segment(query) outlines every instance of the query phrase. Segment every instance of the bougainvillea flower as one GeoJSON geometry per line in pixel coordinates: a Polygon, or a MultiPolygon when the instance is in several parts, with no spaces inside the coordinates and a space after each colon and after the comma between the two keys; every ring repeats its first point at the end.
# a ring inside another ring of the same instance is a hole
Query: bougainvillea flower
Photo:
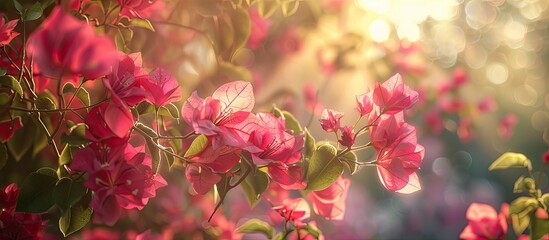
{"type": "Polygon", "coordinates": [[[474,134],[472,130],[473,126],[473,119],[470,117],[465,117],[461,118],[458,125],[457,132],[458,136],[462,142],[467,142],[473,139],[474,134]]]}
{"type": "Polygon", "coordinates": [[[480,112],[492,112],[496,110],[497,106],[496,102],[495,101],[492,96],[488,96],[478,102],[477,105],[478,108],[480,112]]]}
{"type": "Polygon", "coordinates": [[[0,12],[0,46],[6,45],[10,43],[13,39],[19,35],[19,33],[15,32],[14,29],[16,26],[19,20],[13,20],[9,21],[6,23],[4,18],[4,14],[0,12]]]}
{"type": "Polygon", "coordinates": [[[303,47],[303,40],[300,35],[299,32],[298,28],[294,26],[291,26],[284,31],[276,41],[273,46],[276,51],[282,55],[289,55],[300,51],[303,47]]]}
{"type": "Polygon", "coordinates": [[[319,191],[312,191],[307,197],[312,200],[313,206],[315,213],[329,220],[342,220],[345,212],[345,201],[350,183],[350,179],[345,179],[341,176],[334,183],[327,188],[319,191]]]}
{"type": "Polygon", "coordinates": [[[152,169],[152,162],[149,156],[146,155],[144,146],[134,147],[129,144],[118,146],[107,146],[99,143],[95,143],[87,147],[76,152],[73,161],[69,167],[73,170],[88,173],[88,179],[83,185],[95,192],[94,196],[89,204],[94,210],[94,221],[111,225],[117,221],[121,213],[121,208],[128,209],[136,208],[140,210],[147,204],[148,199],[154,197],[157,189],[166,185],[166,182],[160,174],[154,175],[152,169]]]}
{"type": "Polygon", "coordinates": [[[127,55],[120,52],[118,61],[113,68],[112,72],[103,80],[105,86],[110,92],[112,97],[117,97],[124,101],[128,105],[133,106],[144,100],[147,95],[147,92],[141,88],[141,83],[147,80],[148,74],[142,67],[141,53],[134,53],[127,55]]]}
{"type": "Polygon", "coordinates": [[[204,99],[200,98],[195,91],[184,103],[181,111],[182,117],[193,129],[196,133],[203,134],[210,137],[216,137],[213,142],[214,147],[218,147],[223,144],[232,146],[241,147],[247,144],[241,135],[248,132],[242,130],[245,126],[254,116],[250,114],[255,102],[253,93],[253,89],[250,83],[242,81],[235,81],[223,85],[216,90],[211,97],[204,99]],[[218,137],[221,141],[216,141],[218,137]]]}
{"type": "Polygon", "coordinates": [[[410,88],[404,84],[400,74],[396,74],[382,84],[376,84],[376,85],[373,91],[373,96],[372,96],[374,104],[382,111],[389,114],[393,114],[408,108],[418,101],[418,93],[410,88]]]}
{"type": "Polygon", "coordinates": [[[500,121],[498,128],[498,133],[502,138],[506,140],[510,139],[513,134],[515,126],[516,126],[518,122],[518,119],[515,114],[509,113],[503,117],[500,121]]]}
{"type": "Polygon", "coordinates": [[[125,138],[129,136],[129,133],[134,123],[133,115],[127,105],[118,98],[112,98],[112,101],[102,104],[91,109],[89,113],[86,117],[85,122],[89,127],[89,131],[86,131],[86,137],[92,141],[103,141],[112,138],[125,138]]]}
{"type": "Polygon", "coordinates": [[[100,36],[96,33],[94,28],[79,20],[67,13],[59,7],[56,7],[38,29],[35,30],[29,37],[26,49],[42,73],[46,76],[57,79],[62,76],[73,75],[81,75],[86,79],[95,79],[111,72],[111,68],[117,58],[117,52],[112,40],[106,36],[100,36]]]}
{"type": "Polygon", "coordinates": [[[507,218],[508,210],[509,206],[506,204],[502,204],[499,215],[494,208],[488,205],[480,203],[472,203],[467,210],[466,217],[469,223],[461,233],[460,236],[461,239],[503,239],[508,229],[507,218]]]}
{"type": "Polygon", "coordinates": [[[340,127],[341,135],[340,139],[338,139],[338,142],[344,146],[349,148],[353,146],[355,142],[355,136],[354,129],[350,126],[345,126],[341,128],[340,127]]]}
{"type": "Polygon", "coordinates": [[[426,113],[423,117],[424,118],[425,126],[429,128],[431,132],[437,135],[441,133],[443,129],[444,128],[442,119],[439,110],[435,109],[426,113]]]}
{"type": "Polygon", "coordinates": [[[373,109],[373,92],[371,91],[367,93],[362,95],[356,96],[356,103],[357,105],[356,109],[362,117],[363,116],[371,113],[373,109]]]}
{"type": "Polygon", "coordinates": [[[303,220],[310,218],[310,208],[306,200],[302,198],[298,198],[296,199],[288,199],[284,200],[283,204],[278,206],[273,206],[273,210],[277,211],[286,221],[290,221],[296,224],[301,225],[303,220]]]}
{"type": "Polygon", "coordinates": [[[195,163],[187,165],[185,173],[186,177],[191,184],[192,188],[198,193],[203,195],[207,193],[215,184],[221,180],[221,176],[213,172],[207,167],[201,164],[193,164],[195,163]]]}
{"type": "Polygon", "coordinates": [[[250,8],[249,11],[248,10],[251,22],[250,36],[249,36],[247,44],[249,48],[253,49],[257,49],[261,44],[268,34],[268,30],[270,23],[269,19],[264,19],[259,16],[259,14],[257,10],[250,8]]]}
{"type": "Polygon", "coordinates": [[[343,117],[344,113],[329,109],[324,109],[321,115],[320,119],[320,123],[323,130],[329,132],[336,132],[339,130],[340,126],[340,119],[343,117]]]}
{"type": "Polygon", "coordinates": [[[324,108],[323,104],[319,101],[317,94],[317,90],[315,85],[311,83],[307,83],[304,87],[303,91],[304,93],[305,101],[305,105],[307,109],[308,110],[312,113],[316,115],[320,114],[324,108]]]}
{"type": "Polygon", "coordinates": [[[137,18],[146,19],[150,17],[155,5],[162,1],[158,0],[117,0],[117,2],[121,7],[120,15],[130,18],[137,18]]]}
{"type": "Polygon", "coordinates": [[[416,173],[422,163],[424,155],[424,147],[418,144],[415,127],[403,121],[402,113],[394,115],[384,115],[381,117],[378,125],[373,127],[371,133],[371,142],[377,153],[377,168],[380,179],[384,186],[389,190],[404,193],[410,193],[421,189],[416,173]]]}
{"type": "Polygon", "coordinates": [[[145,80],[141,82],[144,89],[148,92],[147,99],[153,104],[158,107],[177,101],[181,99],[181,90],[179,84],[175,78],[171,73],[164,69],[158,68],[149,74],[149,77],[145,80]]]}
{"type": "Polygon", "coordinates": [[[13,136],[14,132],[22,127],[21,117],[17,116],[13,118],[13,120],[8,119],[1,121],[0,122],[0,140],[2,143],[6,143],[13,136]]]}
{"type": "Polygon", "coordinates": [[[549,164],[549,150],[545,151],[542,155],[542,159],[543,163],[548,164],[549,164]]]}
{"type": "Polygon", "coordinates": [[[45,227],[45,223],[41,218],[40,214],[15,212],[17,200],[20,190],[13,182],[5,188],[5,190],[0,190],[0,239],[24,239],[37,240],[42,239],[45,227]]]}

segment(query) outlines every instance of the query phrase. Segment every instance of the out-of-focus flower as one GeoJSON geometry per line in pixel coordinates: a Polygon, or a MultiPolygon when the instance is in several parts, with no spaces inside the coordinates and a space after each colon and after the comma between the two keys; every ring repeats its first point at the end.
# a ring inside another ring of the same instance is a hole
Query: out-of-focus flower
{"type": "Polygon", "coordinates": [[[324,108],[323,104],[318,100],[317,94],[317,90],[314,84],[310,83],[307,83],[304,87],[303,92],[304,90],[305,104],[306,108],[312,113],[316,115],[321,113],[321,112],[324,108]]]}
{"type": "Polygon", "coordinates": [[[4,14],[0,12],[0,46],[6,45],[10,43],[13,39],[19,35],[19,33],[15,32],[14,29],[16,26],[19,20],[13,20],[9,21],[6,23],[4,18],[4,14]]]}
{"type": "Polygon", "coordinates": [[[12,120],[8,119],[6,120],[0,121],[0,140],[2,143],[6,143],[13,136],[14,132],[22,127],[21,117],[17,116],[12,119],[12,120]]]}
{"type": "Polygon", "coordinates": [[[432,132],[433,133],[437,135],[441,133],[443,129],[443,123],[439,110],[433,110],[428,112],[423,116],[424,118],[425,126],[429,128],[432,132]]]}
{"type": "Polygon", "coordinates": [[[142,81],[141,83],[144,89],[148,92],[147,99],[153,104],[158,107],[177,101],[181,99],[181,90],[179,84],[173,75],[166,70],[159,68],[150,73],[149,77],[142,81]]]}
{"type": "Polygon", "coordinates": [[[249,48],[253,49],[257,49],[268,35],[268,30],[270,23],[269,19],[264,19],[260,17],[258,11],[252,8],[250,8],[248,12],[250,16],[251,24],[250,36],[249,36],[247,44],[249,48]]]}
{"type": "Polygon", "coordinates": [[[329,109],[324,109],[321,115],[320,119],[320,123],[323,130],[329,132],[336,132],[339,130],[340,126],[340,120],[344,115],[344,113],[329,109]]]}
{"type": "Polygon", "coordinates": [[[497,107],[496,103],[493,98],[494,97],[488,96],[486,97],[477,103],[477,106],[480,112],[486,113],[487,112],[491,112],[495,111],[497,107]]]}
{"type": "Polygon", "coordinates": [[[42,74],[52,78],[57,78],[69,75],[81,75],[86,79],[95,79],[106,74],[110,73],[111,69],[117,58],[117,52],[112,40],[105,36],[100,36],[96,33],[94,28],[79,20],[67,13],[59,7],[56,7],[38,29],[33,32],[28,39],[27,50],[40,70],[42,74]]]}
{"type": "Polygon", "coordinates": [[[549,164],[549,150],[547,150],[547,151],[543,153],[542,158],[542,159],[545,164],[549,164]]]}
{"type": "Polygon", "coordinates": [[[507,221],[506,219],[509,206],[506,204],[502,204],[499,215],[494,208],[488,205],[480,203],[472,203],[467,210],[466,217],[469,223],[461,233],[460,236],[461,239],[503,239],[507,231],[508,227],[507,221]]]}
{"type": "Polygon", "coordinates": [[[457,132],[458,136],[462,142],[467,142],[473,139],[474,135],[472,129],[473,125],[473,121],[471,117],[462,117],[459,121],[457,132]]]}
{"type": "Polygon", "coordinates": [[[303,45],[303,41],[299,35],[299,32],[297,27],[290,27],[284,31],[276,41],[274,44],[274,49],[279,53],[283,55],[289,55],[298,52],[302,49],[303,45]]]}
{"type": "Polygon", "coordinates": [[[518,118],[513,113],[509,113],[503,117],[500,121],[498,128],[498,132],[501,137],[506,140],[510,139],[513,134],[514,130],[514,128],[518,122],[518,118]]]}
{"type": "Polygon", "coordinates": [[[308,196],[312,201],[315,213],[329,220],[342,220],[344,216],[345,210],[345,202],[350,184],[350,179],[345,179],[341,176],[334,183],[327,188],[319,191],[315,191],[311,192],[308,196]]]}
{"type": "Polygon", "coordinates": [[[117,2],[121,8],[120,15],[129,18],[138,18],[145,19],[149,18],[157,7],[163,7],[163,1],[159,0],[117,0],[117,2]]]}

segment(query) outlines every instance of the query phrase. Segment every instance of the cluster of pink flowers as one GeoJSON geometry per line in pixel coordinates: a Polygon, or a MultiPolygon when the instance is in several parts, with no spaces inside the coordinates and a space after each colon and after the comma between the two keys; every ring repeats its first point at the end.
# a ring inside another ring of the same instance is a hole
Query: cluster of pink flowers
{"type": "Polygon", "coordinates": [[[382,84],[376,84],[373,90],[357,97],[357,110],[361,118],[367,118],[366,125],[355,133],[354,126],[341,126],[340,121],[344,114],[333,110],[325,109],[321,117],[321,126],[325,131],[337,133],[339,143],[351,151],[357,136],[365,131],[370,129],[370,145],[377,151],[377,158],[375,162],[381,182],[388,190],[408,193],[420,190],[420,184],[416,172],[422,163],[424,155],[424,147],[418,144],[415,127],[405,122],[403,111],[409,108],[418,101],[418,93],[404,84],[398,73],[382,84]]]}

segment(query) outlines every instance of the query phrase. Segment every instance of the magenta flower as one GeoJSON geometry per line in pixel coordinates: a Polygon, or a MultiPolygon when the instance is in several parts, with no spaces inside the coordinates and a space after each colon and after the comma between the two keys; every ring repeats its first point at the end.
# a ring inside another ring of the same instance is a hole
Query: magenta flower
{"type": "Polygon", "coordinates": [[[270,23],[269,19],[264,19],[260,17],[258,11],[254,9],[250,8],[249,10],[249,14],[251,22],[250,36],[249,36],[247,44],[249,48],[254,49],[254,50],[258,48],[267,36],[268,34],[268,30],[270,23]]]}
{"type": "Polygon", "coordinates": [[[371,91],[367,93],[359,96],[356,96],[356,102],[357,106],[356,108],[360,115],[362,116],[367,115],[371,113],[373,109],[373,92],[371,91]]]}
{"type": "Polygon", "coordinates": [[[216,90],[211,97],[204,99],[200,98],[195,91],[186,101],[182,108],[182,118],[193,128],[196,133],[203,134],[210,137],[216,137],[212,139],[214,148],[224,145],[240,147],[247,145],[246,141],[247,135],[252,131],[244,131],[243,129],[248,127],[253,121],[257,121],[254,116],[250,116],[250,112],[254,106],[254,97],[252,87],[250,83],[242,81],[235,81],[223,85],[216,90]]]}
{"type": "Polygon", "coordinates": [[[144,89],[148,92],[147,99],[153,104],[158,107],[177,101],[181,99],[181,90],[179,84],[173,75],[166,70],[159,68],[149,74],[149,77],[145,80],[140,82],[144,89]]]}
{"type": "Polygon", "coordinates": [[[154,5],[162,1],[159,0],[116,0],[121,7],[120,15],[130,18],[138,18],[145,19],[150,17],[154,9],[154,5]]]}
{"type": "Polygon", "coordinates": [[[123,208],[128,209],[134,208],[141,210],[147,203],[149,198],[155,197],[157,189],[166,185],[166,181],[159,174],[154,175],[152,169],[152,162],[149,156],[145,152],[145,147],[141,146],[137,148],[128,144],[115,146],[109,146],[102,144],[95,143],[87,147],[78,151],[75,155],[70,167],[72,170],[88,173],[88,179],[83,185],[95,192],[90,205],[94,210],[94,221],[100,223],[104,223],[112,226],[119,218],[123,208]]]}
{"type": "Polygon", "coordinates": [[[418,101],[418,93],[410,88],[404,84],[400,74],[396,74],[382,84],[376,84],[376,85],[373,91],[373,96],[372,96],[374,104],[379,108],[379,110],[389,114],[393,114],[408,108],[418,101]]]}
{"type": "Polygon", "coordinates": [[[304,139],[303,135],[295,136],[286,131],[285,122],[283,118],[278,118],[269,113],[259,113],[257,115],[260,120],[260,127],[255,128],[250,134],[249,141],[257,150],[251,153],[252,159],[254,163],[259,165],[264,164],[268,164],[268,172],[273,180],[279,182],[284,188],[300,188],[305,187],[301,183],[301,167],[291,166],[301,160],[301,154],[304,144],[304,139]]]}
{"type": "Polygon", "coordinates": [[[279,213],[286,221],[290,221],[295,223],[301,225],[303,220],[310,218],[310,208],[306,200],[302,198],[292,199],[291,198],[284,200],[283,204],[278,206],[274,206],[273,209],[279,213]]]}
{"type": "Polygon", "coordinates": [[[6,45],[10,43],[13,39],[19,35],[19,33],[15,32],[14,29],[16,26],[19,20],[13,20],[9,21],[6,23],[4,18],[4,14],[0,12],[0,46],[6,45]]]}
{"type": "Polygon", "coordinates": [[[461,233],[460,236],[461,239],[503,239],[507,231],[508,227],[506,218],[508,213],[509,206],[506,204],[502,204],[499,215],[494,208],[488,205],[479,203],[472,203],[467,210],[466,217],[469,223],[461,233]]]}
{"type": "Polygon", "coordinates": [[[443,125],[443,121],[441,117],[441,113],[437,109],[429,111],[423,117],[425,124],[425,126],[429,128],[432,132],[433,133],[437,135],[441,133],[444,127],[443,125]]]}
{"type": "Polygon", "coordinates": [[[141,53],[134,53],[127,55],[120,52],[118,63],[113,67],[113,71],[103,79],[104,84],[111,94],[111,98],[119,98],[128,105],[133,106],[143,101],[148,94],[141,87],[141,83],[147,80],[148,74],[142,67],[141,53]]]}
{"type": "Polygon", "coordinates": [[[20,212],[15,212],[17,200],[20,190],[13,182],[4,189],[6,190],[0,190],[0,239],[24,239],[37,240],[42,239],[43,235],[44,235],[45,223],[41,218],[41,214],[24,213],[20,212]]]}
{"type": "Polygon", "coordinates": [[[512,113],[508,113],[501,119],[498,128],[498,133],[502,138],[506,140],[510,139],[513,134],[515,126],[518,124],[518,120],[517,116],[512,113]]]}
{"type": "Polygon", "coordinates": [[[117,54],[116,49],[111,39],[105,36],[99,36],[93,27],[88,25],[65,12],[60,7],[56,7],[38,29],[33,32],[28,39],[27,50],[42,73],[51,78],[57,78],[73,74],[80,74],[86,79],[95,79],[106,74],[110,73],[112,66],[117,58],[117,54]]]}
{"type": "Polygon", "coordinates": [[[466,117],[461,118],[458,125],[457,132],[458,136],[462,142],[467,142],[474,138],[474,134],[472,129],[473,127],[473,119],[470,117],[466,116],[466,117]]]}
{"type": "Polygon", "coordinates": [[[337,181],[324,190],[316,191],[312,191],[307,197],[312,200],[313,206],[315,213],[329,220],[342,220],[345,212],[345,201],[350,184],[350,179],[344,179],[341,175],[337,181]]]}
{"type": "Polygon", "coordinates": [[[203,195],[207,193],[215,184],[221,180],[221,175],[212,172],[209,168],[202,164],[189,164],[186,168],[185,174],[187,179],[191,184],[192,188],[199,194],[203,195]]]}
{"type": "Polygon", "coordinates": [[[116,97],[111,101],[92,108],[86,117],[85,122],[88,125],[89,129],[86,133],[87,138],[95,142],[108,140],[114,138],[127,138],[134,123],[133,115],[126,104],[122,102],[123,101],[116,97]]]}
{"type": "Polygon", "coordinates": [[[354,129],[350,126],[345,126],[341,128],[340,127],[341,135],[340,139],[338,139],[338,142],[344,146],[350,148],[354,145],[355,141],[355,136],[354,129]]]}
{"type": "Polygon", "coordinates": [[[382,115],[377,126],[372,127],[370,139],[372,145],[377,153],[377,168],[380,179],[384,186],[389,190],[404,193],[410,193],[421,189],[419,181],[416,172],[419,168],[423,160],[424,154],[424,148],[417,143],[416,131],[414,127],[403,120],[402,113],[394,115],[382,115]]]}
{"type": "Polygon", "coordinates": [[[320,122],[321,126],[324,131],[331,132],[336,132],[339,130],[340,126],[340,120],[344,115],[344,113],[329,109],[324,109],[321,115],[320,122]]]}

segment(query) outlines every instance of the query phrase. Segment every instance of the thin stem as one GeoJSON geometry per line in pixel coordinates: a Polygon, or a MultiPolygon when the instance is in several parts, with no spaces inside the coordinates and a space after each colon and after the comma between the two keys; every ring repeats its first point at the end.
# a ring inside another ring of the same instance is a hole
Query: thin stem
{"type": "Polygon", "coordinates": [[[355,151],[365,149],[371,146],[371,142],[370,142],[365,145],[357,146],[350,149],[351,151],[355,151]]]}
{"type": "MultiPolygon", "coordinates": [[[[157,147],[160,150],[174,157],[182,160],[186,162],[187,163],[192,163],[192,161],[173,153],[167,150],[161,145],[153,141],[152,142],[156,148],[157,147]]],[[[143,136],[146,137],[150,138],[154,140],[154,138],[153,137],[148,135],[147,133],[140,129],[134,126],[133,129],[135,130],[143,136]]]]}
{"type": "Polygon", "coordinates": [[[72,108],[74,109],[69,108],[51,109],[52,110],[46,109],[29,109],[17,107],[9,106],[0,106],[0,109],[6,109],[10,110],[27,112],[34,113],[38,112],[39,113],[53,113],[71,111],[76,111],[91,108],[99,105],[109,100],[109,98],[107,98],[91,105],[77,108],[72,108]]]}
{"type": "Polygon", "coordinates": [[[190,132],[182,136],[163,136],[159,135],[158,138],[163,139],[187,139],[195,135],[197,135],[197,133],[193,131],[191,132],[190,132]]]}
{"type": "MultiPolygon", "coordinates": [[[[37,120],[40,124],[40,125],[44,131],[45,134],[48,139],[52,139],[52,136],[47,128],[45,124],[42,120],[40,115],[42,114],[40,112],[36,112],[37,116],[37,120]]],[[[49,142],[50,144],[53,148],[58,157],[60,156],[60,152],[55,142],[56,141],[51,141],[53,142],[49,142]]]]}

